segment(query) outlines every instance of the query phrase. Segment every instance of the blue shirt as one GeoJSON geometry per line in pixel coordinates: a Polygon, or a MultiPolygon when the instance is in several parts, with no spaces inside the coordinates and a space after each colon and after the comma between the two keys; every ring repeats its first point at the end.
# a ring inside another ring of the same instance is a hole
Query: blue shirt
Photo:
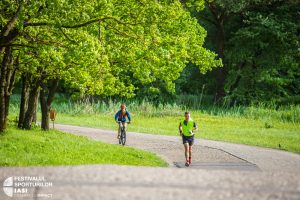
{"type": "Polygon", "coordinates": [[[122,110],[119,110],[115,115],[115,120],[118,121],[126,122],[126,116],[130,122],[131,120],[130,114],[126,109],[126,112],[124,113],[122,113],[122,110]]]}

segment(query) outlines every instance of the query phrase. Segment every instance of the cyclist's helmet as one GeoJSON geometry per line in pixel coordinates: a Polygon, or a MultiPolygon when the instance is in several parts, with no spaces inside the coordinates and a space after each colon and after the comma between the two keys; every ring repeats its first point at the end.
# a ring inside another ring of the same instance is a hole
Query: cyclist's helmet
{"type": "Polygon", "coordinates": [[[126,105],[125,104],[121,104],[120,108],[122,109],[126,109],[126,105]]]}

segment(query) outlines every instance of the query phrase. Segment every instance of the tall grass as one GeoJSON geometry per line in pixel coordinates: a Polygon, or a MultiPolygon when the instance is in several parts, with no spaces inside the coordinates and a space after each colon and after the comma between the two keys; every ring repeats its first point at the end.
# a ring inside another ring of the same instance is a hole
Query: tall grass
{"type": "MultiPolygon", "coordinates": [[[[129,111],[135,115],[140,115],[148,117],[180,116],[182,116],[184,111],[188,110],[194,112],[216,116],[229,117],[237,117],[263,120],[267,122],[274,121],[297,123],[300,123],[300,105],[277,106],[272,104],[260,104],[248,106],[236,106],[232,107],[211,105],[200,105],[202,104],[197,105],[197,101],[200,101],[199,97],[189,95],[185,101],[181,96],[177,102],[164,104],[155,104],[146,100],[128,100],[124,101],[112,100],[112,99],[104,101],[86,99],[75,101],[68,99],[61,95],[57,95],[51,107],[60,113],[64,113],[72,115],[85,114],[113,114],[118,110],[121,103],[126,103],[129,111]]],[[[20,97],[17,95],[13,95],[11,99],[10,110],[11,113],[19,113],[19,107],[20,97]]]]}
{"type": "MultiPolygon", "coordinates": [[[[84,114],[112,114],[116,112],[119,108],[122,102],[118,101],[113,101],[111,100],[107,102],[100,101],[94,102],[85,101],[69,102],[58,103],[54,102],[52,106],[56,111],[73,115],[84,114]]],[[[174,116],[182,115],[182,107],[175,104],[165,104],[167,105],[160,104],[156,106],[149,102],[145,101],[140,102],[130,101],[127,105],[128,110],[133,113],[137,115],[142,115],[150,117],[174,116]]]]}

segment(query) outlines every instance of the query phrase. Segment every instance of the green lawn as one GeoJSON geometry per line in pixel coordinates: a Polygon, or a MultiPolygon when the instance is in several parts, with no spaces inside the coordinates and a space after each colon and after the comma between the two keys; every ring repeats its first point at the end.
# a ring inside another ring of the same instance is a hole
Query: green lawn
{"type": "MultiPolygon", "coordinates": [[[[200,129],[195,137],[244,144],[280,149],[293,152],[300,153],[300,123],[281,122],[273,120],[260,120],[248,119],[243,117],[221,116],[214,116],[197,112],[192,112],[192,117],[197,123],[200,129]]],[[[179,135],[177,130],[179,122],[182,117],[175,116],[155,117],[148,117],[141,115],[136,115],[132,112],[133,122],[129,127],[129,131],[165,135],[179,135]]],[[[81,114],[73,115],[60,113],[57,117],[56,123],[69,124],[83,126],[111,129],[116,129],[116,124],[113,119],[113,115],[103,114],[81,114]]]]}
{"type": "Polygon", "coordinates": [[[167,166],[167,163],[155,155],[144,151],[118,145],[107,144],[100,142],[91,140],[82,136],[77,136],[60,132],[55,130],[50,130],[49,132],[41,131],[36,129],[30,131],[20,130],[11,127],[9,130],[0,136],[0,166],[35,166],[58,165],[68,165],[91,164],[110,164],[125,165],[148,166],[158,166],[163,167],[167,166]]]}

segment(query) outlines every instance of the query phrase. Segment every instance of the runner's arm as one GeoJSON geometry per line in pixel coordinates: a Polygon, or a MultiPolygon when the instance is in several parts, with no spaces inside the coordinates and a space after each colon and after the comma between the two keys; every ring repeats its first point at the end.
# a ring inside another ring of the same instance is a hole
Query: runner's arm
{"type": "Polygon", "coordinates": [[[179,127],[178,127],[180,135],[181,137],[182,135],[182,127],[181,123],[179,123],[179,127]]]}
{"type": "Polygon", "coordinates": [[[198,130],[198,127],[196,123],[194,121],[193,132],[198,130]]]}

